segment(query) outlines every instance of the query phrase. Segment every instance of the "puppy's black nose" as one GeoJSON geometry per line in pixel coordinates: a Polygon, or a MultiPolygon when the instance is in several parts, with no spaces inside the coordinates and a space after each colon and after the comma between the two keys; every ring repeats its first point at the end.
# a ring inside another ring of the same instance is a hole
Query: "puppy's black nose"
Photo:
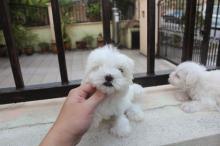
{"type": "Polygon", "coordinates": [[[111,82],[113,79],[114,78],[110,75],[106,75],[105,78],[105,79],[107,82],[111,82]]]}

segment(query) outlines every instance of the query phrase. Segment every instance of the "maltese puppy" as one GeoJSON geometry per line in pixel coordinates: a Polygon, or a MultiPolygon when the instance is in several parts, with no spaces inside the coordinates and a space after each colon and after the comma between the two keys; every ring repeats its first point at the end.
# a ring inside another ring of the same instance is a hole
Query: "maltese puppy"
{"type": "Polygon", "coordinates": [[[142,94],[143,88],[139,85],[132,83],[133,75],[134,63],[132,59],[120,53],[117,49],[110,45],[105,46],[97,49],[91,52],[88,58],[86,67],[85,76],[82,83],[90,83],[94,86],[99,90],[106,94],[107,97],[105,99],[97,108],[94,115],[94,119],[91,127],[98,127],[101,121],[105,119],[109,119],[112,117],[114,118],[114,122],[113,126],[110,130],[111,133],[116,136],[121,137],[127,136],[131,130],[128,118],[129,119],[135,121],[141,121],[143,118],[143,112],[139,106],[133,102],[133,98],[142,94]]]}
{"type": "Polygon", "coordinates": [[[180,100],[183,101],[192,100],[187,102],[186,102],[181,105],[181,109],[186,112],[190,113],[200,111],[207,109],[215,109],[219,110],[218,105],[220,101],[220,71],[218,70],[210,71],[206,71],[205,67],[196,63],[188,61],[188,62],[181,63],[170,75],[169,78],[169,82],[173,85],[182,90],[183,92],[176,97],[180,100]]]}

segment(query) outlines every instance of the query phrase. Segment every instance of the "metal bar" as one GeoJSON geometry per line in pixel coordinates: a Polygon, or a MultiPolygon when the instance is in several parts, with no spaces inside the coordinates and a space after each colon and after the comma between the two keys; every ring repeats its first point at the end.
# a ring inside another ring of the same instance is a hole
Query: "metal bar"
{"type": "Polygon", "coordinates": [[[219,67],[220,67],[220,41],[219,39],[218,50],[217,57],[216,66],[219,67]]]}
{"type": "MultiPolygon", "coordinates": [[[[217,27],[217,23],[218,19],[219,15],[218,17],[219,11],[220,1],[218,0],[217,9],[216,15],[217,14],[215,21],[215,28],[217,27]]],[[[216,29],[214,31],[214,38],[216,35],[216,29]]],[[[212,27],[212,26],[211,25],[211,27],[212,27]]]]}
{"type": "MultiPolygon", "coordinates": [[[[18,102],[22,102],[38,100],[56,98],[61,97],[65,97],[71,89],[75,88],[79,86],[81,82],[80,80],[75,80],[77,81],[71,81],[67,84],[55,83],[44,84],[38,85],[34,85],[26,87],[20,90],[16,90],[15,88],[8,88],[0,89],[0,104],[4,104],[18,102]],[[21,99],[15,98],[13,97],[19,96],[24,97],[21,99]]],[[[168,77],[169,71],[165,72],[161,72],[155,75],[150,75],[146,76],[146,72],[145,74],[138,74],[134,75],[135,77],[134,82],[140,84],[145,87],[168,84],[168,77]]]]}
{"type": "MultiPolygon", "coordinates": [[[[196,33],[199,31],[197,31],[199,27],[199,11],[197,9],[196,14],[195,18],[196,16],[195,20],[196,18],[195,23],[196,35],[198,34],[196,33]]],[[[199,7],[199,4],[200,0],[198,0],[196,5],[196,9],[200,8],[199,7]]]]}
{"type": "Polygon", "coordinates": [[[160,54],[160,19],[161,15],[160,14],[161,10],[160,12],[161,6],[161,1],[158,1],[157,6],[158,11],[156,12],[158,12],[157,17],[157,51],[156,56],[158,56],[159,58],[160,54]]]}
{"type": "Polygon", "coordinates": [[[15,40],[12,33],[12,25],[10,19],[9,9],[8,6],[8,2],[4,0],[1,0],[0,3],[0,18],[2,25],[4,35],[6,43],[8,50],[9,57],[12,71],[16,87],[17,88],[23,88],[24,86],[24,84],[21,69],[18,57],[18,52],[15,46],[15,40]]]}
{"type": "Polygon", "coordinates": [[[103,23],[103,35],[105,43],[106,44],[107,44],[111,43],[111,39],[110,26],[110,12],[111,14],[110,4],[109,0],[102,0],[102,17],[103,21],[102,19],[103,23]]]}
{"type": "Polygon", "coordinates": [[[213,10],[214,0],[208,0],[207,2],[206,13],[204,25],[204,31],[203,40],[201,44],[201,53],[200,55],[201,59],[201,63],[205,65],[206,65],[208,52],[209,44],[210,36],[211,26],[212,20],[212,16],[213,10]]]}
{"type": "Polygon", "coordinates": [[[60,20],[61,20],[59,7],[58,0],[51,0],[51,4],[53,16],[54,26],[55,33],[56,43],[58,54],[59,68],[60,70],[61,80],[63,84],[68,83],[68,78],[66,65],[65,54],[63,45],[63,41],[61,28],[61,24],[60,20]]]}
{"type": "MultiPolygon", "coordinates": [[[[201,10],[198,11],[202,13],[201,16],[202,14],[202,20],[203,18],[204,3],[204,0],[202,0],[202,5],[201,3],[200,6],[201,4],[201,10]]],[[[203,30],[202,31],[203,27],[203,21],[200,21],[200,22],[199,26],[200,24],[199,31],[200,35],[201,33],[203,30]]],[[[201,1],[201,0],[200,0],[200,1],[201,1]]]]}
{"type": "Polygon", "coordinates": [[[197,0],[187,0],[186,3],[185,21],[185,26],[183,42],[182,59],[182,61],[191,60],[192,60],[193,45],[194,41],[194,35],[195,23],[196,7],[197,0]]]}
{"type": "Polygon", "coordinates": [[[215,45],[214,58],[214,65],[215,67],[217,63],[217,59],[218,47],[219,43],[218,45],[217,41],[215,41],[215,45]]]}
{"type": "Polygon", "coordinates": [[[17,90],[14,88],[8,88],[0,89],[0,104],[12,103],[17,102],[21,102],[38,100],[55,98],[59,97],[63,97],[67,95],[70,90],[79,86],[80,85],[80,81],[79,80],[77,81],[70,82],[67,84],[55,83],[43,84],[37,85],[33,85],[20,89],[22,90],[17,90]],[[22,99],[14,98],[17,96],[22,97],[22,99]]]}
{"type": "Polygon", "coordinates": [[[155,66],[155,0],[147,0],[147,37],[148,35],[147,40],[147,74],[154,74],[155,66]]]}

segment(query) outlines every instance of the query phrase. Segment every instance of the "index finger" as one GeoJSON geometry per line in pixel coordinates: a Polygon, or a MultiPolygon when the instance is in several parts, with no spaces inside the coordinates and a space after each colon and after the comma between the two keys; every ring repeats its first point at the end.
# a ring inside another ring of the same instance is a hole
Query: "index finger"
{"type": "Polygon", "coordinates": [[[70,91],[68,95],[68,97],[79,96],[85,98],[85,99],[89,96],[93,94],[96,90],[96,88],[90,84],[82,84],[82,85],[78,87],[71,90],[70,91]]]}
{"type": "Polygon", "coordinates": [[[83,84],[79,87],[79,91],[80,90],[85,94],[88,96],[89,95],[93,94],[96,90],[96,88],[90,84],[83,84]]]}

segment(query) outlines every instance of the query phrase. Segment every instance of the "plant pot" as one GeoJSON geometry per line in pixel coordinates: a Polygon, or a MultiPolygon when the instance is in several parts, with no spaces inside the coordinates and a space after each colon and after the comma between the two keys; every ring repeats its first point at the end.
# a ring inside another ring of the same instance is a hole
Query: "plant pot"
{"type": "Polygon", "coordinates": [[[57,54],[58,52],[57,53],[57,48],[56,43],[51,43],[51,48],[52,52],[57,54]]]}
{"type": "Polygon", "coordinates": [[[71,46],[70,42],[64,42],[64,49],[67,50],[71,50],[71,46]]]}
{"type": "Polygon", "coordinates": [[[87,43],[85,41],[81,41],[81,49],[87,49],[87,43]]]}
{"type": "Polygon", "coordinates": [[[4,57],[8,56],[7,47],[4,45],[0,45],[0,57],[4,57]]]}
{"type": "Polygon", "coordinates": [[[80,41],[76,41],[75,44],[76,44],[76,48],[79,49],[80,47],[80,41]]]}
{"type": "Polygon", "coordinates": [[[101,41],[97,40],[97,47],[103,47],[104,45],[104,41],[102,39],[101,41]]]}
{"type": "Polygon", "coordinates": [[[40,52],[43,53],[47,52],[47,48],[41,48],[40,52]]]}
{"type": "Polygon", "coordinates": [[[26,55],[31,55],[35,52],[33,52],[33,48],[25,48],[24,51],[26,55]]]}
{"type": "Polygon", "coordinates": [[[87,43],[84,41],[76,41],[76,47],[79,49],[87,49],[87,43]]]}

